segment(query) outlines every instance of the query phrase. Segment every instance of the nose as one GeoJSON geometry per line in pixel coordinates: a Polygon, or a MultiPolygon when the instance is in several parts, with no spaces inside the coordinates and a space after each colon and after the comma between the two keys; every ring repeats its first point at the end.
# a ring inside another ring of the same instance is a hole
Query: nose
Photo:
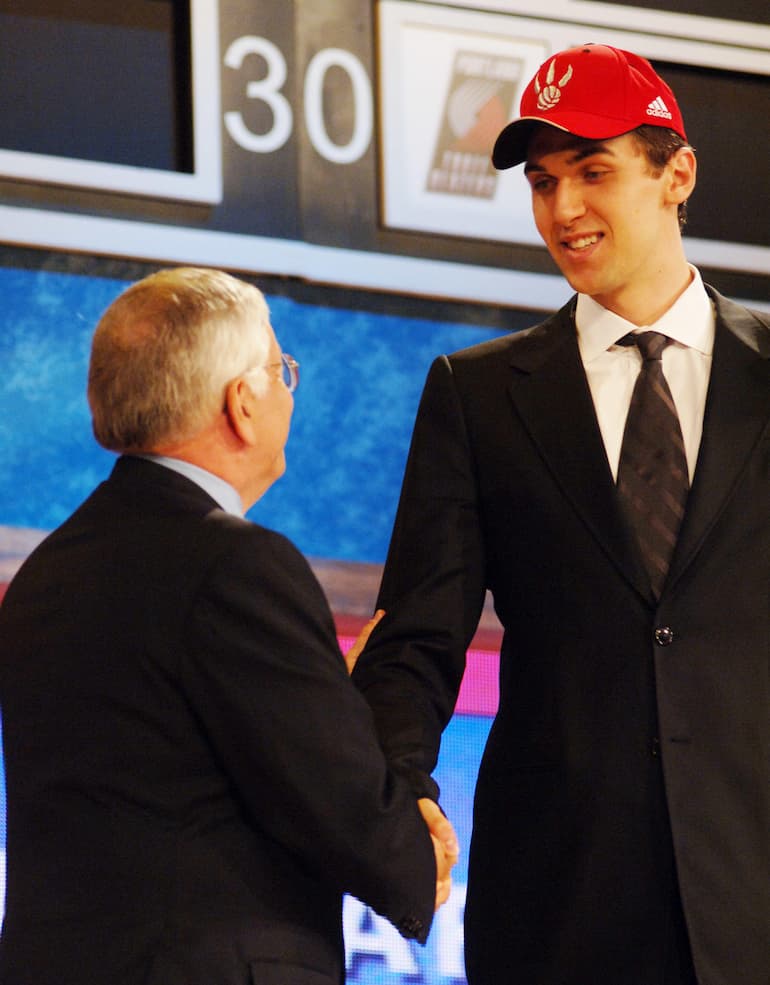
{"type": "Polygon", "coordinates": [[[581,189],[577,183],[567,180],[561,180],[555,188],[553,199],[553,219],[562,226],[568,226],[585,213],[585,204],[581,189]]]}

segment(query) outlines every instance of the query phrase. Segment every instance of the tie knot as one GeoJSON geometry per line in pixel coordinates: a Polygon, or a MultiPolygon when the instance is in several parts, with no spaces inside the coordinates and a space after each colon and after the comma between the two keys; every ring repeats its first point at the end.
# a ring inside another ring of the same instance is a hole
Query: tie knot
{"type": "Polygon", "coordinates": [[[644,361],[656,361],[661,359],[663,351],[673,340],[664,334],[653,331],[637,333],[630,333],[617,343],[628,346],[636,344],[644,361]]]}

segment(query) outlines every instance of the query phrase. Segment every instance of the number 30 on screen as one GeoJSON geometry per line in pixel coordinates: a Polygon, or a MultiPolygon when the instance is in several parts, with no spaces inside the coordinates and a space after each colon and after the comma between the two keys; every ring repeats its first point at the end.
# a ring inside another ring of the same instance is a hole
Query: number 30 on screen
{"type": "MultiPolygon", "coordinates": [[[[310,141],[319,154],[332,163],[349,164],[358,160],[366,151],[371,141],[373,125],[373,111],[371,82],[363,65],[355,55],[342,49],[330,47],[318,51],[307,65],[304,82],[303,99],[305,123],[310,141]],[[348,142],[342,145],[333,142],[328,134],[323,112],[323,87],[326,74],[332,67],[342,69],[350,79],[355,110],[353,132],[348,142]]],[[[263,37],[242,36],[231,43],[223,60],[228,68],[240,70],[247,55],[258,54],[267,64],[267,74],[258,80],[248,81],[245,95],[250,99],[263,101],[272,112],[273,126],[264,134],[257,134],[248,128],[240,111],[235,110],[224,113],[225,126],[232,139],[245,150],[257,153],[270,153],[281,148],[291,136],[293,125],[293,113],[291,105],[281,90],[287,79],[287,65],[284,55],[274,43],[263,37]]]]}

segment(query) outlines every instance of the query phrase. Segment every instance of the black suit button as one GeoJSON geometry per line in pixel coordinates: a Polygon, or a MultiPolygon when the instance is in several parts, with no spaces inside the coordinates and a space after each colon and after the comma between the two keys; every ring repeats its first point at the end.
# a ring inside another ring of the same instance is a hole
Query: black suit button
{"type": "Polygon", "coordinates": [[[674,633],[670,626],[663,626],[655,629],[654,635],[656,643],[661,647],[669,646],[674,640],[674,633]]]}

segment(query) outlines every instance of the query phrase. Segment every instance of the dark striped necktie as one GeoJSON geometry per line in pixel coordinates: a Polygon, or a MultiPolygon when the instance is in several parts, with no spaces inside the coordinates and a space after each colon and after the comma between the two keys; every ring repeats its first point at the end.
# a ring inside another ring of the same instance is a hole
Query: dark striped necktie
{"type": "Polygon", "coordinates": [[[662,369],[662,354],[671,339],[657,332],[648,331],[625,336],[618,344],[638,346],[643,362],[634,387],[624,432],[618,469],[617,486],[624,509],[637,538],[656,598],[660,597],[684,513],[689,487],[688,471],[683,439],[676,408],[662,369]]]}

